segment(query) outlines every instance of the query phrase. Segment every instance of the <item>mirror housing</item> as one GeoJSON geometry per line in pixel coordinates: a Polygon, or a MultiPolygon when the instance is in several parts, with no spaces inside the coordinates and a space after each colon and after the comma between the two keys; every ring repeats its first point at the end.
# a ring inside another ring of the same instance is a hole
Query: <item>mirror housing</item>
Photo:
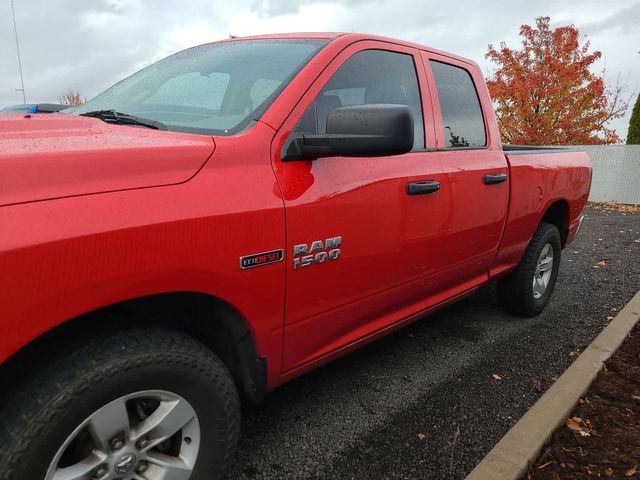
{"type": "Polygon", "coordinates": [[[411,110],[406,105],[386,104],[367,104],[341,107],[331,111],[327,119],[327,134],[312,134],[294,133],[283,149],[282,161],[313,160],[321,157],[338,156],[387,156],[407,153],[413,148],[414,138],[414,122],[411,110]]]}

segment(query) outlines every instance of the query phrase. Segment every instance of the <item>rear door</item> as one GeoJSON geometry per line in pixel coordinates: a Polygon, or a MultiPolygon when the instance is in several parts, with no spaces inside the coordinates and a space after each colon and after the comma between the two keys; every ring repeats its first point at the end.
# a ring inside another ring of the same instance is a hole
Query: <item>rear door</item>
{"type": "Polygon", "coordinates": [[[508,164],[502,150],[493,112],[490,108],[490,100],[482,77],[476,67],[453,58],[422,51],[433,105],[437,147],[434,153],[443,169],[443,180],[440,192],[448,205],[446,219],[443,229],[448,248],[443,251],[443,259],[447,267],[444,285],[460,285],[466,282],[477,283],[485,279],[497,252],[507,215],[509,194],[508,164]]]}
{"type": "Polygon", "coordinates": [[[342,51],[311,86],[276,136],[273,155],[279,190],[285,202],[287,233],[287,283],[283,365],[285,370],[296,369],[382,329],[420,308],[415,305],[437,288],[431,282],[444,245],[441,235],[442,223],[450,207],[440,192],[408,196],[407,185],[416,182],[441,182],[442,174],[439,159],[426,151],[434,146],[433,118],[419,53],[414,49],[366,40],[342,51]],[[415,141],[413,151],[404,155],[384,157],[333,157],[307,161],[282,162],[280,158],[283,145],[292,131],[308,133],[324,132],[328,113],[336,107],[369,103],[405,104],[411,108],[415,122],[415,141]]]}

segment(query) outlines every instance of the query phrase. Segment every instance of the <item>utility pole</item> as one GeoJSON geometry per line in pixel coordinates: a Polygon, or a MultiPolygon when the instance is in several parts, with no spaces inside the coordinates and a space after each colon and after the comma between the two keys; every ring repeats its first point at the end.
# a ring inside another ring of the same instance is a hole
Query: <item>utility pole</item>
{"type": "Polygon", "coordinates": [[[26,105],[26,95],[24,86],[24,82],[22,68],[20,53],[18,36],[16,22],[14,5],[14,1],[11,0],[11,5],[15,37],[17,54],[18,60],[19,68],[21,83],[21,89],[15,89],[22,92],[23,102],[26,105]]]}

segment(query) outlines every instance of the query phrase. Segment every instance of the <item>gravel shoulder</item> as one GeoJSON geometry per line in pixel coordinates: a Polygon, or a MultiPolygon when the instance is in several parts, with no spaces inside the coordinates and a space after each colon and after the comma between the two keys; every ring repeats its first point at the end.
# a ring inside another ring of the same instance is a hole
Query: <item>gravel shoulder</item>
{"type": "Polygon", "coordinates": [[[576,241],[564,250],[560,273],[552,301],[543,314],[530,320],[507,315],[497,304],[495,288],[490,285],[465,300],[275,390],[260,407],[245,406],[242,437],[238,455],[230,479],[436,478],[459,479],[466,475],[584,349],[640,287],[640,213],[588,208],[584,225],[576,241]]]}

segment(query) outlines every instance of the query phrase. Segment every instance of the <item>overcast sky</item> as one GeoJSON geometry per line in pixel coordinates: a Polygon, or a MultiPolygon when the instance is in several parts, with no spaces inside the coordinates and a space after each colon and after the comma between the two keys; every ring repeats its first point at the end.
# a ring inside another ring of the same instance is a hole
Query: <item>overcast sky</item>
{"type": "MultiPolygon", "coordinates": [[[[296,31],[353,31],[392,36],[460,54],[478,62],[486,73],[491,67],[484,58],[488,44],[504,41],[513,48],[519,45],[518,30],[522,23],[532,24],[537,16],[550,16],[554,25],[575,24],[591,43],[592,49],[603,51],[603,60],[596,65],[597,70],[607,66],[607,76],[614,84],[618,74],[629,78],[629,87],[637,91],[640,84],[640,1],[606,0],[523,1],[519,0],[494,1],[462,0],[451,1],[411,0],[268,0],[14,0],[22,60],[27,102],[55,101],[67,89],[78,89],[83,96],[92,97],[127,75],[152,62],[186,47],[235,35],[296,31]]],[[[21,93],[15,90],[20,85],[13,27],[9,0],[0,0],[0,72],[0,107],[22,102],[21,93]]],[[[625,138],[630,110],[626,117],[612,124],[621,138],[625,138]]]]}

